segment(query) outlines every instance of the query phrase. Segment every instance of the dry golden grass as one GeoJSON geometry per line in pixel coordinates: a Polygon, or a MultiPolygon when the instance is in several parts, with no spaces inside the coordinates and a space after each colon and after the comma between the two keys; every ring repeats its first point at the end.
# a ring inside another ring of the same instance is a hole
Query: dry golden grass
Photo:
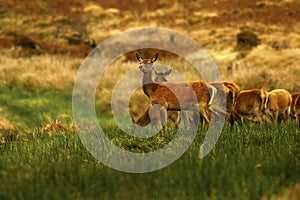
{"type": "MultiPolygon", "coordinates": [[[[233,81],[240,85],[241,89],[258,88],[264,88],[268,90],[276,88],[284,88],[292,92],[300,91],[300,84],[299,80],[300,74],[300,48],[290,48],[281,50],[277,50],[265,45],[261,45],[249,52],[245,58],[237,59],[239,53],[230,48],[212,52],[212,57],[216,62],[224,80],[233,81]],[[228,74],[226,68],[227,63],[234,61],[239,64],[239,68],[233,68],[233,74],[228,74]]],[[[13,58],[5,56],[0,56],[0,61],[3,65],[0,65],[0,85],[35,92],[71,93],[75,77],[78,69],[83,59],[64,56],[48,56],[39,56],[28,58],[13,58]]],[[[108,112],[110,110],[111,96],[114,88],[119,79],[129,70],[134,69],[138,71],[138,62],[132,61],[131,63],[122,57],[108,67],[99,82],[96,95],[96,104],[104,110],[108,112]]],[[[201,80],[201,77],[196,74],[194,68],[180,57],[173,59],[158,60],[158,64],[173,67],[173,73],[168,77],[169,81],[175,81],[177,73],[181,74],[187,80],[201,80]]],[[[136,110],[141,107],[145,107],[149,104],[148,99],[143,93],[140,87],[134,94],[132,109],[136,110]]],[[[142,79],[142,73],[138,73],[139,79],[142,79]]]]}
{"type": "Polygon", "coordinates": [[[58,117],[58,118],[54,120],[48,116],[47,118],[48,122],[46,122],[44,126],[41,128],[41,132],[50,135],[62,134],[69,133],[75,133],[75,128],[74,121],[72,117],[68,115],[63,114],[59,116],[58,117]]]}
{"type": "Polygon", "coordinates": [[[39,56],[27,58],[13,58],[2,56],[0,56],[0,63],[1,61],[0,69],[1,73],[0,74],[0,85],[13,88],[22,89],[29,91],[36,92],[49,92],[58,93],[65,92],[63,93],[71,92],[72,90],[74,79],[78,69],[83,59],[72,58],[64,56],[39,56]]]}
{"type": "Polygon", "coordinates": [[[300,55],[300,49],[287,49],[279,51],[263,46],[259,46],[259,47],[255,49],[245,58],[239,61],[239,65],[238,69],[233,72],[232,76],[227,77],[231,79],[236,82],[240,85],[242,89],[251,88],[263,88],[269,90],[277,88],[284,88],[292,92],[300,91],[300,84],[299,80],[300,74],[300,60],[298,59],[300,55]]]}
{"type": "Polygon", "coordinates": [[[0,115],[0,129],[9,130],[10,130],[15,128],[12,122],[6,117],[2,115],[0,115]]]}
{"type": "MultiPolygon", "coordinates": [[[[134,1],[122,2],[106,1],[101,3],[92,1],[85,3],[80,3],[72,1],[65,1],[64,5],[52,0],[53,5],[62,5],[58,7],[46,3],[28,2],[25,8],[21,3],[17,7],[12,3],[3,2],[3,9],[14,11],[2,12],[0,23],[3,27],[0,37],[1,41],[6,43],[0,50],[0,86],[4,86],[38,92],[68,93],[72,92],[73,83],[79,66],[83,59],[71,57],[70,49],[76,48],[82,52],[81,46],[68,44],[66,37],[78,34],[85,39],[91,37],[98,43],[123,31],[139,27],[165,27],[184,33],[200,43],[208,52],[217,64],[224,80],[233,81],[239,84],[241,89],[252,88],[264,88],[268,90],[275,88],[284,88],[292,92],[300,91],[299,73],[300,67],[299,55],[300,51],[300,24],[297,20],[297,6],[296,1],[279,1],[274,0],[254,2],[249,1],[241,3],[237,1],[215,3],[211,1],[198,0],[194,2],[178,1],[160,1],[138,2],[134,1]],[[241,56],[241,52],[235,52],[236,36],[242,30],[249,30],[257,34],[261,40],[261,45],[241,56]],[[42,52],[37,52],[44,55],[30,57],[30,53],[26,55],[26,49],[17,45],[10,46],[14,41],[14,35],[21,34],[29,36],[41,46],[42,52]],[[226,67],[231,62],[239,64],[238,70],[234,68],[232,74],[228,74],[226,67]],[[277,15],[280,10],[284,14],[285,9],[289,9],[289,15],[282,15],[278,20],[277,15]],[[49,55],[50,52],[63,53],[65,55],[49,55]],[[28,8],[35,13],[29,12],[28,8]]],[[[97,106],[102,106],[104,111],[109,111],[112,91],[116,83],[127,70],[136,68],[138,63],[125,60],[121,58],[110,66],[101,78],[97,89],[96,100],[97,106]]],[[[181,59],[167,59],[158,61],[163,64],[170,65],[188,80],[197,80],[201,79],[189,64],[181,59]]],[[[134,110],[148,103],[147,99],[140,88],[135,94],[138,103],[132,104],[134,110]]],[[[173,73],[169,78],[171,82],[175,74],[173,73]]]]}

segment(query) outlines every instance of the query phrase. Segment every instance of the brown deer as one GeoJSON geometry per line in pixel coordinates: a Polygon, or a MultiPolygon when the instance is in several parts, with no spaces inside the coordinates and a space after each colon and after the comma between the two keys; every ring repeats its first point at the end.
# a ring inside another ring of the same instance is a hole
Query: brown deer
{"type": "Polygon", "coordinates": [[[283,120],[285,122],[287,121],[290,115],[292,102],[292,96],[287,90],[283,89],[275,89],[269,92],[268,93],[268,101],[266,105],[266,113],[267,115],[271,120],[275,125],[279,120],[279,122],[283,120]]]}
{"type": "Polygon", "coordinates": [[[140,63],[139,69],[143,72],[142,85],[143,90],[145,94],[149,97],[152,105],[155,109],[159,110],[161,123],[164,130],[166,130],[167,112],[169,110],[181,111],[182,110],[192,110],[194,114],[194,120],[196,127],[199,123],[200,115],[208,123],[210,120],[208,109],[212,99],[214,94],[215,88],[206,83],[201,81],[189,82],[166,82],[158,83],[154,82],[152,77],[153,69],[153,63],[158,59],[158,52],[150,59],[144,59],[136,52],[136,57],[140,63]],[[210,93],[212,93],[212,98],[211,97],[210,93]]]}
{"type": "Polygon", "coordinates": [[[231,116],[230,121],[230,122],[232,126],[236,120],[241,126],[244,120],[248,121],[255,122],[255,118],[256,119],[262,124],[265,119],[264,118],[264,114],[266,106],[266,104],[268,100],[268,94],[265,90],[261,89],[252,89],[248,90],[245,90],[241,91],[237,94],[236,101],[234,105],[234,110],[231,116]]]}
{"type": "Polygon", "coordinates": [[[209,83],[217,89],[216,95],[214,99],[213,106],[213,114],[214,114],[218,117],[226,115],[226,120],[229,121],[232,114],[233,114],[235,101],[236,101],[236,97],[239,92],[240,89],[238,85],[232,82],[222,81],[224,82],[215,82],[209,83]],[[220,107],[221,104],[224,107],[220,107]]]}
{"type": "MultiPolygon", "coordinates": [[[[170,75],[173,68],[171,68],[164,72],[160,72],[156,71],[153,67],[154,74],[155,72],[155,77],[154,81],[157,83],[166,82],[168,82],[168,79],[167,81],[166,76],[170,75]]],[[[180,111],[168,111],[168,117],[175,125],[177,129],[179,124],[179,123],[181,119],[180,115],[180,111]]],[[[185,122],[185,126],[187,127],[186,120],[182,120],[185,122]]]]}
{"type": "MultiPolygon", "coordinates": [[[[160,117],[160,113],[157,111],[151,106],[150,106],[142,116],[136,121],[132,120],[135,125],[140,126],[145,126],[151,123],[152,125],[157,127],[158,120],[160,117]]],[[[165,78],[171,73],[172,69],[173,68],[171,68],[164,72],[160,72],[156,71],[153,67],[153,70],[155,74],[155,80],[154,78],[155,83],[167,82],[168,80],[165,78]]],[[[176,127],[177,129],[179,124],[179,123],[181,120],[180,111],[168,111],[168,118],[173,122],[176,127]]],[[[187,127],[187,122],[186,117],[183,117],[183,122],[184,120],[185,127],[187,127]]],[[[185,116],[186,116],[184,112],[182,115],[185,116]]]]}
{"type": "Polygon", "coordinates": [[[300,128],[300,92],[298,93],[296,93],[292,94],[292,98],[291,113],[292,120],[294,120],[296,124],[298,121],[298,125],[300,128]]]}

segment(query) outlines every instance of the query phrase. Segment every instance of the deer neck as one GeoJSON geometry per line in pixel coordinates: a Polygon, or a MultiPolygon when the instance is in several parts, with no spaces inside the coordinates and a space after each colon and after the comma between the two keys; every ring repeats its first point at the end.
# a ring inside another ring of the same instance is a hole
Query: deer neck
{"type": "Polygon", "coordinates": [[[157,84],[153,81],[152,76],[152,71],[149,72],[145,73],[144,73],[142,81],[142,85],[143,85],[142,87],[145,94],[149,97],[150,97],[151,93],[157,86],[157,84]]]}

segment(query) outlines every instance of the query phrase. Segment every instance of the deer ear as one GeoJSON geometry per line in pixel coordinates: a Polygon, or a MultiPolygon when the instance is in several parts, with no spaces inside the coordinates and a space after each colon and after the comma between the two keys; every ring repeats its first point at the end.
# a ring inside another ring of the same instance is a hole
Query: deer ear
{"type": "Polygon", "coordinates": [[[156,61],[158,57],[158,53],[156,53],[151,60],[152,64],[153,63],[156,61]]]}
{"type": "Polygon", "coordinates": [[[137,51],[136,53],[136,57],[138,61],[142,62],[144,60],[137,51]]]}
{"type": "Polygon", "coordinates": [[[166,75],[170,75],[171,72],[173,68],[171,68],[164,73],[166,75]]]}

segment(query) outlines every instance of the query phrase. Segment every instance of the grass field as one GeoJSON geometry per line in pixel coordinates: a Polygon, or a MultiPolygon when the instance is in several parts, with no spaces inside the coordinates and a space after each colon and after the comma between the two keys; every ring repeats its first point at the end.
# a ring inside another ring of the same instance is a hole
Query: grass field
{"type": "MultiPolygon", "coordinates": [[[[90,154],[83,145],[75,129],[72,110],[72,90],[77,71],[84,59],[92,49],[106,39],[131,29],[146,27],[159,27],[171,29],[186,35],[196,41],[205,48],[209,55],[216,63],[223,79],[237,83],[241,89],[263,88],[269,91],[275,88],[284,88],[292,93],[300,91],[300,4],[298,0],[214,0],[176,1],[156,0],[123,1],[73,0],[29,0],[22,2],[0,0],[0,170],[0,199],[167,199],[251,199],[298,200],[300,196],[300,129],[291,123],[275,126],[271,124],[237,127],[232,129],[226,125],[214,149],[203,160],[198,158],[199,148],[205,138],[205,128],[198,131],[195,140],[185,154],[169,166],[154,172],[139,174],[132,174],[118,171],[104,165],[90,154]],[[259,44],[249,49],[238,48],[238,33],[253,32],[259,39],[259,44]],[[227,70],[230,63],[234,64],[232,70],[227,70]]],[[[149,152],[157,150],[166,145],[173,139],[176,132],[172,129],[147,139],[139,139],[126,135],[115,124],[112,118],[111,98],[114,87],[127,70],[137,69],[138,65],[134,49],[130,53],[122,56],[108,67],[99,81],[95,97],[95,108],[99,122],[113,143],[124,150],[136,152],[149,152]]],[[[173,70],[169,80],[175,77],[175,70],[188,80],[197,81],[199,77],[186,61],[176,55],[159,50],[158,64],[172,66],[173,70]]],[[[138,88],[132,97],[129,112],[135,119],[145,111],[149,103],[149,98],[138,88]]],[[[154,50],[145,49],[140,52],[142,56],[153,55],[154,50]]],[[[150,37],[149,41],[155,42],[156,38],[150,37]]]]}
{"type": "MultiPolygon", "coordinates": [[[[198,159],[199,148],[205,136],[205,130],[199,130],[195,140],[191,146],[183,156],[170,165],[158,171],[142,174],[131,174],[120,172],[105,166],[88,152],[82,144],[80,139],[74,130],[72,115],[72,97],[70,89],[80,60],[73,63],[71,58],[58,58],[53,67],[50,56],[46,57],[24,58],[26,65],[18,66],[17,61],[10,59],[6,62],[13,70],[3,70],[0,90],[1,104],[0,114],[5,120],[1,119],[0,142],[0,199],[154,199],[297,199],[299,195],[300,165],[300,130],[291,123],[276,127],[270,124],[261,127],[255,126],[246,126],[233,129],[226,126],[215,148],[202,160],[198,159]],[[44,67],[36,69],[40,64],[29,64],[31,59],[44,63],[44,67]],[[43,74],[50,84],[44,83],[38,73],[43,74]],[[60,69],[59,73],[52,73],[56,66],[60,69]],[[21,71],[22,67],[26,67],[27,76],[21,71]],[[2,126],[4,122],[8,122],[6,126],[2,126]],[[65,68],[63,63],[68,63],[65,68]]],[[[109,68],[101,81],[96,96],[96,106],[100,123],[108,134],[120,148],[136,152],[147,152],[156,150],[167,144],[174,137],[174,131],[170,130],[167,134],[160,134],[148,140],[138,140],[128,137],[115,126],[108,111],[110,107],[109,102],[113,86],[122,74],[114,73],[121,65],[123,71],[136,67],[136,63],[125,63],[118,61],[109,68]]],[[[252,69],[241,73],[235,78],[243,80],[242,85],[258,67],[253,64],[252,69]]],[[[137,100],[141,103],[134,106],[137,110],[147,105],[147,98],[139,91],[137,100]]],[[[262,68],[262,75],[250,83],[256,85],[265,85],[269,88],[273,87],[273,82],[268,83],[260,82],[264,77],[262,68]]],[[[297,81],[293,76],[297,76],[297,65],[293,66],[295,73],[288,78],[292,81],[291,88],[297,90],[297,81]]],[[[182,66],[178,63],[173,66],[180,71],[182,66]]],[[[188,77],[192,77],[189,71],[183,72],[188,77]]]]}
{"type": "MultiPolygon", "coordinates": [[[[39,130],[30,131],[22,130],[1,132],[2,136],[8,139],[0,144],[0,199],[7,199],[136,199],[263,199],[268,199],[278,196],[283,196],[288,199],[298,199],[292,196],[300,193],[292,190],[293,186],[299,183],[300,175],[300,131],[291,124],[276,127],[272,125],[245,127],[233,130],[229,127],[225,128],[217,144],[210,154],[200,161],[198,157],[199,147],[205,135],[205,131],[199,131],[194,142],[182,157],[170,165],[158,171],[142,174],[133,174],[120,172],[103,165],[92,156],[81,143],[80,138],[71,131],[43,132],[39,130]]],[[[107,127],[104,131],[117,138],[122,138],[123,133],[116,127],[107,127]]],[[[130,142],[138,151],[149,141],[130,142]]],[[[129,144],[123,140],[120,147],[127,150],[129,144]]],[[[169,142],[169,136],[159,138],[166,144],[169,142]]]]}
{"type": "Polygon", "coordinates": [[[1,105],[1,109],[0,113],[5,115],[9,120],[14,122],[14,127],[18,128],[22,127],[23,129],[39,127],[48,122],[48,119],[56,119],[60,117],[60,115],[71,115],[71,105],[72,99],[71,94],[46,94],[34,93],[22,90],[6,88],[0,88],[1,105]]]}

